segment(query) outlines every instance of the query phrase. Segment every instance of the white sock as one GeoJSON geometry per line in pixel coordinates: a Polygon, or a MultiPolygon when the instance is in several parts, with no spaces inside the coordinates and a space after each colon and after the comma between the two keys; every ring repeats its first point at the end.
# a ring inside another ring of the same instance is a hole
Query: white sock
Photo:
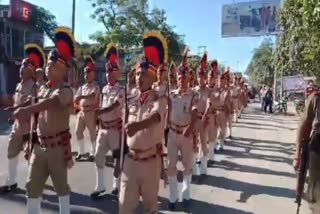
{"type": "Polygon", "coordinates": [[[78,140],[78,154],[83,155],[85,152],[85,144],[84,139],[80,139],[82,140],[78,140]]]}
{"type": "Polygon", "coordinates": [[[40,214],[41,210],[41,203],[40,198],[27,198],[27,214],[40,214]]]}
{"type": "Polygon", "coordinates": [[[16,157],[9,159],[8,160],[8,179],[6,184],[9,186],[14,184],[17,183],[17,172],[18,168],[19,156],[16,156],[16,157]]]}
{"type": "Polygon", "coordinates": [[[60,210],[60,214],[70,214],[70,196],[68,195],[60,197],[59,198],[59,204],[60,210]]]}
{"type": "Polygon", "coordinates": [[[94,141],[95,142],[91,142],[91,146],[90,153],[91,156],[94,156],[96,151],[96,142],[94,141]]]}
{"type": "Polygon", "coordinates": [[[169,199],[170,203],[175,203],[178,199],[178,184],[177,177],[175,176],[170,176],[169,178],[168,176],[169,188],[169,199]]]}
{"type": "Polygon", "coordinates": [[[103,168],[96,168],[96,184],[95,191],[104,191],[105,189],[104,178],[105,180],[105,169],[103,168]]]}
{"type": "Polygon", "coordinates": [[[191,186],[191,175],[184,175],[183,183],[182,192],[182,198],[188,200],[190,199],[190,194],[191,190],[190,192],[191,186]]]}

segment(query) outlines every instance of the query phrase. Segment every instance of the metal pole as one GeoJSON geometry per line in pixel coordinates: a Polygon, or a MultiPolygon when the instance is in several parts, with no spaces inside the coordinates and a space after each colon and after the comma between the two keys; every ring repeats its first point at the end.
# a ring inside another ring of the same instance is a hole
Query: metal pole
{"type": "Polygon", "coordinates": [[[74,36],[75,28],[75,7],[76,3],[75,5],[75,0],[73,0],[72,7],[72,33],[74,36]]]}

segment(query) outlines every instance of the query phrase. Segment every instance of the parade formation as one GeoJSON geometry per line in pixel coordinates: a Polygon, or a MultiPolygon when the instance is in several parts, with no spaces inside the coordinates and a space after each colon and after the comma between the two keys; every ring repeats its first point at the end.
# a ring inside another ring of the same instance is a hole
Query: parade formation
{"type": "Polygon", "coordinates": [[[144,54],[139,58],[134,67],[120,67],[117,44],[110,43],[105,50],[107,84],[101,90],[95,82],[95,64],[90,56],[86,56],[84,71],[85,83],[74,92],[70,86],[64,82],[67,71],[76,52],[76,43],[68,28],[57,28],[55,36],[55,47],[46,58],[41,47],[31,44],[25,47],[27,57],[23,60],[20,70],[21,82],[17,85],[14,97],[14,106],[6,108],[12,112],[13,126],[8,146],[8,176],[5,185],[1,187],[1,192],[12,193],[18,186],[17,180],[18,172],[18,155],[23,151],[28,162],[29,167],[26,187],[27,191],[27,214],[40,214],[41,195],[48,177],[52,180],[54,188],[59,198],[60,214],[70,214],[70,189],[68,181],[68,170],[79,160],[95,161],[96,185],[92,187],[91,199],[96,201],[105,191],[105,168],[106,154],[111,150],[114,162],[113,188],[111,193],[119,196],[119,214],[134,214],[141,195],[144,213],[158,213],[158,195],[161,175],[165,174],[163,183],[168,184],[168,210],[175,210],[179,197],[177,174],[177,165],[180,155],[183,168],[182,195],[184,209],[190,207],[191,191],[191,182],[194,177],[200,180],[207,175],[207,166],[214,166],[216,153],[223,152],[226,137],[232,138],[232,124],[237,122],[248,102],[248,91],[242,77],[234,75],[229,67],[224,71],[218,71],[218,60],[213,60],[208,67],[208,53],[204,53],[199,67],[194,74],[189,67],[188,48],[184,51],[182,62],[168,62],[168,50],[167,39],[158,32],[154,31],[146,33],[142,39],[144,54]],[[70,132],[69,122],[70,116],[74,111],[77,115],[75,133],[70,132]],[[70,137],[75,137],[79,148],[71,148],[70,137]],[[120,74],[126,72],[126,81],[124,85],[119,83],[120,74]],[[89,130],[90,142],[84,142],[84,129],[89,130]],[[71,156],[74,150],[78,152],[75,159],[71,156]],[[44,74],[49,82],[44,82],[44,74]],[[89,146],[90,152],[84,149],[89,146]]]}

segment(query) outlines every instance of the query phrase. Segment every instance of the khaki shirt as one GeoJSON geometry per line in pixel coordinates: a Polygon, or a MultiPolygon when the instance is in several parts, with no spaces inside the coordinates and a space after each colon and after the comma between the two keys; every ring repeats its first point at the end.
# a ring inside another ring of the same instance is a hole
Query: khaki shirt
{"type": "Polygon", "coordinates": [[[147,150],[153,147],[162,142],[163,136],[163,132],[161,126],[165,120],[166,110],[166,102],[167,102],[165,97],[160,98],[156,98],[151,92],[150,94],[141,104],[140,97],[141,96],[137,96],[129,100],[128,103],[129,114],[128,117],[128,123],[141,121],[150,117],[152,114],[157,113],[160,115],[161,121],[146,129],[137,132],[134,136],[130,137],[128,135],[127,141],[129,148],[135,150],[147,150]]]}
{"type": "Polygon", "coordinates": [[[95,109],[98,105],[99,103],[99,99],[100,91],[99,87],[96,83],[92,82],[93,83],[87,83],[80,87],[78,89],[75,95],[75,99],[81,96],[85,96],[89,95],[93,93],[95,94],[95,96],[89,99],[81,99],[79,104],[82,111],[91,111],[95,109]]]}
{"type": "Polygon", "coordinates": [[[103,88],[102,93],[102,104],[101,108],[104,108],[109,107],[117,102],[121,105],[114,109],[110,112],[99,115],[99,119],[100,119],[105,122],[107,122],[115,120],[123,117],[123,111],[125,100],[125,88],[118,83],[113,86],[107,85],[103,88]]]}
{"type": "Polygon", "coordinates": [[[37,130],[39,135],[44,137],[49,136],[53,136],[61,132],[65,131],[69,129],[69,120],[70,114],[72,110],[73,100],[73,91],[66,83],[62,83],[55,87],[49,87],[47,84],[40,88],[39,95],[39,102],[43,101],[42,100],[56,96],[57,96],[61,105],[53,106],[47,110],[43,111],[39,113],[38,122],[38,126],[37,130]]]}
{"type": "Polygon", "coordinates": [[[214,111],[224,109],[226,102],[226,100],[228,92],[225,90],[214,87],[210,92],[210,93],[208,101],[210,106],[211,104],[211,109],[214,111]]]}
{"type": "Polygon", "coordinates": [[[170,97],[172,103],[172,107],[170,117],[170,122],[175,125],[184,126],[190,125],[191,121],[191,112],[195,109],[197,109],[197,104],[198,102],[197,97],[194,93],[192,89],[189,88],[184,94],[180,95],[179,90],[180,89],[177,89],[171,92],[170,97]]]}
{"type": "Polygon", "coordinates": [[[14,106],[16,106],[22,104],[26,102],[30,96],[34,96],[36,92],[35,89],[36,89],[34,81],[31,79],[23,83],[18,83],[16,89],[14,97],[14,106]]]}
{"type": "Polygon", "coordinates": [[[47,83],[44,81],[38,82],[38,81],[34,84],[36,84],[36,89],[38,94],[39,92],[41,87],[47,83]]]}
{"type": "Polygon", "coordinates": [[[234,99],[238,99],[239,93],[237,87],[238,86],[233,85],[230,87],[231,93],[232,94],[230,94],[233,100],[234,99]]]}
{"type": "Polygon", "coordinates": [[[208,99],[209,97],[209,93],[210,91],[208,87],[204,87],[202,90],[199,85],[194,88],[194,91],[197,96],[198,100],[197,107],[198,113],[202,115],[203,114],[205,113],[207,106],[208,99]]]}
{"type": "Polygon", "coordinates": [[[153,86],[153,89],[157,92],[158,96],[168,96],[167,84],[165,83],[164,83],[160,85],[157,83],[156,82],[153,86]]]}

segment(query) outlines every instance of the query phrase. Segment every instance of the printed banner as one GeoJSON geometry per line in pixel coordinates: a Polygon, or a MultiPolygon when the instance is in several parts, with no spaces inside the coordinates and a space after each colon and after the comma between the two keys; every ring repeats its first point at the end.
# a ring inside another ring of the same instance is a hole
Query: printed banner
{"type": "Polygon", "coordinates": [[[273,35],[277,34],[278,30],[277,23],[277,15],[280,8],[280,0],[262,0],[258,1],[246,2],[224,5],[222,9],[222,37],[247,37],[256,36],[273,35]]]}

